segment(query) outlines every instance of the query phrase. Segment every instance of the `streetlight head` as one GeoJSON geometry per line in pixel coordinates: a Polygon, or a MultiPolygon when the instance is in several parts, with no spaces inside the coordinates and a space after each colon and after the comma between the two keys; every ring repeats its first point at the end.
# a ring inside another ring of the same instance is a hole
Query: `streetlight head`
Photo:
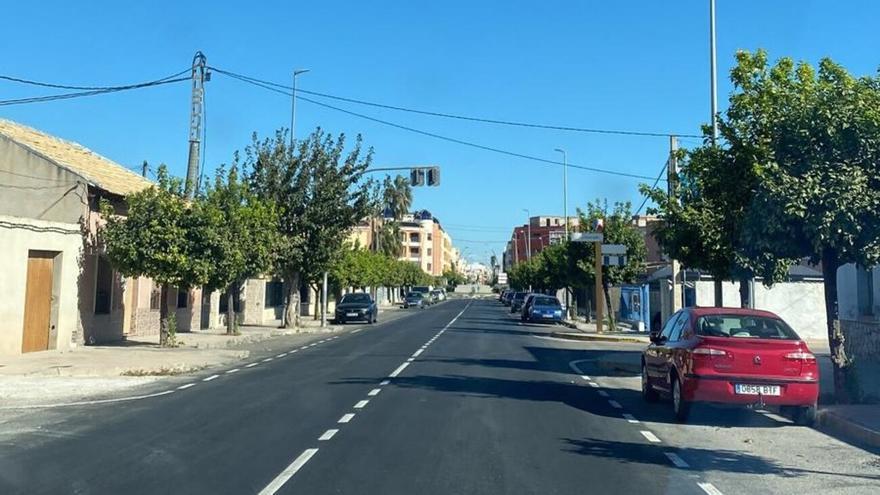
{"type": "Polygon", "coordinates": [[[297,69],[299,70],[294,70],[294,76],[295,76],[306,73],[310,71],[309,69],[297,69]]]}
{"type": "Polygon", "coordinates": [[[565,153],[567,152],[563,149],[559,148],[555,148],[554,151],[564,153],[565,153]]]}

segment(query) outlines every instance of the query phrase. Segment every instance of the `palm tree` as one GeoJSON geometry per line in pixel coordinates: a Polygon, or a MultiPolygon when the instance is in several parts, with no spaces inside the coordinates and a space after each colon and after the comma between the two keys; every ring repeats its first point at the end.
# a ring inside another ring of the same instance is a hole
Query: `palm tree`
{"type": "Polygon", "coordinates": [[[383,199],[386,207],[390,212],[394,219],[400,221],[409,210],[412,204],[412,189],[408,179],[398,174],[392,181],[389,175],[386,177],[384,183],[383,199]]]}

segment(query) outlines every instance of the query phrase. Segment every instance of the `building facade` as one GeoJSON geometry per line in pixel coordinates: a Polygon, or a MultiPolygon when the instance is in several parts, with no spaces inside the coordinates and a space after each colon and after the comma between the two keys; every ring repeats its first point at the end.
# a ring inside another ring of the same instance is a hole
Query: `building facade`
{"type": "MultiPolygon", "coordinates": [[[[508,242],[502,257],[502,267],[505,272],[521,261],[526,261],[531,256],[535,256],[548,246],[562,241],[565,237],[565,218],[561,216],[535,216],[529,218],[529,223],[524,225],[515,227],[508,242]]],[[[579,225],[579,220],[575,217],[568,217],[569,228],[570,232],[576,231],[579,225]]]]}

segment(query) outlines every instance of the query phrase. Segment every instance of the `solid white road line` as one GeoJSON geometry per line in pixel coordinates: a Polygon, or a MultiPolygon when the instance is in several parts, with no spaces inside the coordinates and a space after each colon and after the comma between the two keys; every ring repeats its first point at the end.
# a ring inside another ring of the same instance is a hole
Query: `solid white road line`
{"type": "Polygon", "coordinates": [[[262,362],[269,362],[273,360],[275,358],[269,357],[264,359],[263,358],[262,362]]]}
{"type": "Polygon", "coordinates": [[[312,449],[307,449],[299,456],[261,491],[260,491],[258,495],[273,495],[319,450],[316,448],[310,448],[312,449]]]}
{"type": "Polygon", "coordinates": [[[712,483],[704,482],[698,482],[698,486],[705,492],[709,495],[723,495],[723,493],[715,487],[712,483]]]}
{"type": "Polygon", "coordinates": [[[178,387],[177,386],[177,390],[184,390],[192,387],[196,385],[195,383],[187,383],[189,384],[182,385],[178,387]]]}
{"type": "Polygon", "coordinates": [[[374,396],[378,395],[381,391],[381,389],[377,388],[373,389],[368,393],[368,396],[374,396]]]}
{"type": "Polygon", "coordinates": [[[424,348],[422,348],[418,350],[412,355],[413,358],[417,357],[423,352],[424,348]]]}
{"type": "Polygon", "coordinates": [[[382,380],[384,381],[380,382],[380,386],[384,386],[389,384],[390,382],[390,380],[382,380]]]}
{"type": "Polygon", "coordinates": [[[390,378],[394,378],[398,376],[400,372],[401,372],[410,364],[407,362],[405,362],[402,364],[389,375],[390,378]]]}
{"type": "Polygon", "coordinates": [[[363,329],[358,329],[354,330],[351,332],[352,334],[360,332],[363,329]]]}
{"type": "Polygon", "coordinates": [[[317,439],[320,441],[324,441],[329,440],[340,430],[336,429],[328,429],[317,439]]]}
{"type": "Polygon", "coordinates": [[[52,404],[25,405],[21,406],[0,406],[0,410],[14,410],[37,409],[47,409],[74,406],[90,405],[139,400],[171,394],[176,390],[167,390],[161,392],[150,394],[117,398],[92,400],[66,403],[52,404]]]}
{"type": "Polygon", "coordinates": [[[671,452],[664,452],[664,454],[676,467],[681,468],[690,468],[689,464],[676,454],[671,452]]]}
{"type": "Polygon", "coordinates": [[[233,369],[228,370],[224,373],[229,374],[235,373],[241,370],[239,368],[235,368],[233,369]]]}
{"type": "Polygon", "coordinates": [[[338,423],[347,423],[356,415],[353,413],[348,413],[344,415],[338,420],[338,423]]]}
{"type": "Polygon", "coordinates": [[[353,408],[357,409],[361,409],[367,405],[369,401],[370,400],[361,400],[354,405],[353,408]]]}
{"type": "Polygon", "coordinates": [[[411,357],[406,360],[407,363],[410,363],[414,361],[414,358],[411,357]]]}
{"type": "Polygon", "coordinates": [[[622,405],[616,401],[614,400],[609,400],[608,403],[614,408],[618,409],[622,409],[622,405]]]}
{"type": "Polygon", "coordinates": [[[653,443],[660,443],[661,441],[658,437],[651,432],[649,431],[643,430],[639,432],[649,441],[653,443]]]}
{"type": "Polygon", "coordinates": [[[245,365],[245,368],[251,368],[256,366],[260,363],[257,362],[253,362],[255,363],[252,363],[245,365]]]}
{"type": "Polygon", "coordinates": [[[635,424],[640,422],[632,415],[627,413],[625,413],[622,415],[624,419],[626,419],[629,423],[633,423],[635,424]]]}
{"type": "Polygon", "coordinates": [[[605,397],[609,397],[609,394],[603,390],[599,390],[598,392],[600,396],[605,397]]]}
{"type": "Polygon", "coordinates": [[[207,382],[215,379],[219,377],[220,376],[216,374],[211,376],[210,376],[203,379],[202,381],[207,382]]]}
{"type": "Polygon", "coordinates": [[[592,380],[591,377],[590,377],[586,375],[581,375],[581,378],[587,381],[591,381],[592,380]]]}

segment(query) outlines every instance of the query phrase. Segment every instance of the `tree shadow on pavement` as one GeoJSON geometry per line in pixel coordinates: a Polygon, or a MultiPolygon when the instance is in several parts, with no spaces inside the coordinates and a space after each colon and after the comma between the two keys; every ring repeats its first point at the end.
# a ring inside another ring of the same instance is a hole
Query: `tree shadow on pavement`
{"type": "Polygon", "coordinates": [[[771,459],[735,450],[709,449],[690,447],[682,447],[668,448],[647,444],[595,439],[591,438],[581,439],[563,438],[567,451],[586,456],[616,459],[626,463],[645,464],[657,464],[668,467],[671,460],[660,454],[659,450],[674,452],[691,465],[690,470],[700,472],[716,472],[779,476],[789,478],[819,474],[873,480],[880,480],[880,475],[836,472],[791,467],[787,467],[771,459]]]}

